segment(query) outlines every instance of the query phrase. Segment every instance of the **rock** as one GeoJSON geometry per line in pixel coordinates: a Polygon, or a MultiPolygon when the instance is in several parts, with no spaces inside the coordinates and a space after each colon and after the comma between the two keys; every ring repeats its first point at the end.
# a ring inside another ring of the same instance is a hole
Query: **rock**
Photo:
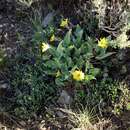
{"type": "Polygon", "coordinates": [[[10,91],[10,86],[7,82],[3,81],[1,81],[0,84],[0,96],[4,96],[7,92],[9,89],[10,91]]]}
{"type": "Polygon", "coordinates": [[[127,69],[125,65],[123,65],[120,71],[121,74],[126,74],[127,73],[127,69]]]}
{"type": "Polygon", "coordinates": [[[125,79],[130,90],[130,74],[128,75],[127,75],[125,79]]]}
{"type": "Polygon", "coordinates": [[[62,91],[59,98],[57,102],[61,105],[70,105],[72,102],[72,97],[66,92],[68,91],[63,90],[62,91]]]}
{"type": "MultiPolygon", "coordinates": [[[[73,125],[68,123],[66,126],[68,130],[72,130],[73,129],[73,125]]],[[[79,130],[81,130],[80,128],[79,130]]]]}
{"type": "Polygon", "coordinates": [[[57,111],[56,113],[58,117],[63,118],[66,116],[60,111],[57,111]]]}
{"type": "Polygon", "coordinates": [[[121,50],[118,52],[117,59],[117,60],[124,61],[126,54],[125,50],[121,50]]]}
{"type": "Polygon", "coordinates": [[[0,84],[0,89],[9,89],[10,87],[10,86],[7,82],[1,81],[0,84]]]}

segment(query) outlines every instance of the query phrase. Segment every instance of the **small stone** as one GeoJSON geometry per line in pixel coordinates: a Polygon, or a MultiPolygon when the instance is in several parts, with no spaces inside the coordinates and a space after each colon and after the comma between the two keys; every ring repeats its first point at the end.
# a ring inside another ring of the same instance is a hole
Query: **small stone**
{"type": "Polygon", "coordinates": [[[62,112],[58,111],[56,113],[58,117],[62,118],[66,117],[65,116],[62,112]]]}
{"type": "Polygon", "coordinates": [[[72,97],[66,92],[68,91],[63,90],[62,91],[58,100],[58,103],[62,105],[70,105],[72,102],[72,97]]]}
{"type": "Polygon", "coordinates": [[[10,85],[7,83],[3,81],[1,81],[0,84],[0,96],[4,96],[10,88],[10,85]]]}
{"type": "Polygon", "coordinates": [[[21,126],[26,126],[26,122],[24,121],[20,121],[21,126]]]}
{"type": "Polygon", "coordinates": [[[125,74],[127,71],[127,69],[125,65],[123,65],[121,71],[120,72],[121,74],[125,74]]]}
{"type": "Polygon", "coordinates": [[[0,89],[9,89],[10,87],[11,86],[7,83],[3,81],[1,81],[0,84],[0,89]]]}
{"type": "Polygon", "coordinates": [[[74,125],[68,124],[65,126],[69,129],[67,130],[72,130],[73,126],[74,125]]]}

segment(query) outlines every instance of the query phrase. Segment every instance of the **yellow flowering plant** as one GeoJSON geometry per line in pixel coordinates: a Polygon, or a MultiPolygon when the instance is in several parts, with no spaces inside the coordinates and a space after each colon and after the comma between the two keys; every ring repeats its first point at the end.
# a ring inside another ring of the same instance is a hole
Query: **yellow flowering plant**
{"type": "MultiPolygon", "coordinates": [[[[58,46],[50,46],[47,42],[45,43],[43,42],[41,46],[41,50],[44,55],[42,55],[43,60],[44,60],[42,65],[43,70],[47,76],[48,77],[54,77],[56,85],[60,86],[64,86],[66,83],[73,81],[79,81],[83,83],[85,82],[89,82],[96,79],[96,75],[98,74],[100,69],[93,66],[92,67],[91,59],[95,58],[97,60],[103,60],[109,56],[113,54],[109,53],[106,53],[106,46],[105,39],[100,39],[100,44],[103,44],[103,48],[99,47],[99,41],[98,44],[92,39],[88,37],[84,41],[83,36],[83,32],[84,32],[78,24],[76,28],[72,30],[72,29],[69,30],[64,37],[64,38],[59,40],[58,46]],[[45,52],[49,49],[48,53],[45,53],[45,52]]],[[[45,39],[42,40],[44,41],[48,41],[52,42],[55,40],[54,29],[53,32],[50,28],[46,30],[44,30],[45,39]],[[51,36],[50,38],[48,37],[51,36]]],[[[68,26],[68,19],[65,19],[61,21],[61,26],[68,26]]]]}
{"type": "Polygon", "coordinates": [[[77,81],[81,81],[84,80],[85,74],[80,70],[74,70],[76,71],[72,72],[73,79],[77,81]]]}
{"type": "Polygon", "coordinates": [[[43,53],[49,49],[50,48],[49,44],[43,42],[41,46],[41,49],[42,53],[43,53]]]}
{"type": "Polygon", "coordinates": [[[54,42],[55,40],[55,35],[53,34],[50,38],[50,42],[54,42]]]}
{"type": "Polygon", "coordinates": [[[62,19],[60,25],[60,27],[67,27],[69,22],[69,20],[67,19],[62,19]]]}
{"type": "Polygon", "coordinates": [[[98,46],[102,48],[107,48],[109,44],[107,39],[104,37],[105,38],[101,38],[98,42],[98,46]]]}
{"type": "Polygon", "coordinates": [[[58,70],[56,73],[56,74],[57,79],[61,74],[62,73],[58,70]]]}
{"type": "MultiPolygon", "coordinates": [[[[96,75],[99,73],[99,69],[92,66],[90,62],[89,61],[93,56],[93,48],[96,44],[93,45],[93,47],[89,45],[89,41],[82,40],[83,32],[83,31],[80,27],[78,25],[74,32],[75,36],[73,36],[72,30],[69,30],[62,40],[60,42],[58,46],[59,47],[56,47],[54,46],[49,49],[49,54],[48,54],[50,58],[48,60],[44,61],[43,65],[46,73],[49,76],[55,77],[55,82],[58,86],[63,86],[67,83],[73,81],[88,82],[92,80],[96,79],[96,75]],[[54,75],[55,72],[55,76],[54,75]]],[[[94,44],[94,41],[90,41],[91,42],[93,42],[94,44]]],[[[44,54],[43,59],[45,56],[44,54]]]]}

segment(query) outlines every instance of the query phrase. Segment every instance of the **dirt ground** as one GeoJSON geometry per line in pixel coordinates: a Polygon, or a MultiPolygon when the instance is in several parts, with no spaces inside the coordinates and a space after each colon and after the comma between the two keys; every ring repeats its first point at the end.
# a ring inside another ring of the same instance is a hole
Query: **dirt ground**
{"type": "MultiPolygon", "coordinates": [[[[29,41],[31,37],[32,33],[31,24],[29,21],[28,17],[26,17],[26,14],[18,14],[17,7],[14,5],[1,6],[2,4],[1,2],[0,5],[0,47],[5,50],[8,56],[8,57],[13,58],[14,54],[15,56],[17,52],[19,47],[19,42],[18,35],[19,33],[27,40],[25,41],[29,41]]],[[[117,118],[113,118],[113,120],[114,122],[119,124],[119,126],[121,126],[119,130],[125,130],[129,130],[130,126],[130,111],[126,111],[128,112],[123,113],[121,117],[117,118]],[[123,125],[123,129],[122,128],[123,125]]],[[[0,130],[22,130],[24,129],[16,128],[8,128],[4,125],[8,122],[7,120],[4,122],[0,122],[3,124],[0,124],[0,130]]],[[[10,121],[13,122],[15,124],[14,126],[20,127],[21,124],[18,124],[18,122],[14,120],[12,119],[14,118],[7,118],[12,120],[10,121]]],[[[125,64],[127,65],[127,66],[129,70],[130,64],[130,60],[128,57],[125,64]]],[[[130,71],[126,77],[129,83],[130,79],[130,71]]],[[[3,75],[0,75],[0,80],[2,80],[4,79],[3,75]]],[[[35,128],[31,128],[30,130],[38,130],[36,127],[35,128]]],[[[126,51],[126,55],[128,52],[130,55],[130,51],[126,51]]],[[[46,128],[44,128],[40,130],[47,130],[46,128]]],[[[51,128],[47,128],[49,129],[48,130],[51,130],[51,128]]],[[[12,124],[11,122],[10,127],[12,124]]],[[[5,119],[1,120],[4,121],[4,120],[5,119]]],[[[23,122],[22,122],[23,124],[25,123],[23,122]]],[[[53,130],[55,129],[53,128],[52,128],[53,130]]],[[[30,128],[26,128],[28,129],[30,128]]]]}

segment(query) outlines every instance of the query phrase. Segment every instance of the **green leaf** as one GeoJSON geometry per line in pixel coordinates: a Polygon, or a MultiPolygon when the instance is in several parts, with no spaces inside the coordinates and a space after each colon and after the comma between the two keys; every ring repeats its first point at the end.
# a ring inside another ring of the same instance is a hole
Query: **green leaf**
{"type": "Polygon", "coordinates": [[[38,42],[43,41],[43,39],[42,34],[43,36],[42,32],[35,32],[34,39],[35,39],[34,42],[38,42]]]}
{"type": "Polygon", "coordinates": [[[63,40],[66,46],[67,45],[71,43],[71,34],[72,30],[69,30],[64,38],[64,40],[63,40]]]}
{"type": "Polygon", "coordinates": [[[53,59],[55,60],[51,60],[47,61],[45,65],[47,65],[45,66],[52,69],[56,69],[60,67],[60,64],[57,60],[53,59]]]}
{"type": "Polygon", "coordinates": [[[72,72],[77,69],[78,69],[77,65],[73,66],[73,68],[71,69],[71,73],[72,72]]]}
{"type": "Polygon", "coordinates": [[[103,55],[100,55],[96,57],[94,57],[98,60],[102,60],[106,58],[111,56],[112,55],[116,53],[117,52],[109,52],[103,55]]]}
{"type": "Polygon", "coordinates": [[[67,61],[67,65],[68,67],[72,67],[74,65],[72,60],[69,56],[66,60],[67,61]]]}
{"type": "Polygon", "coordinates": [[[56,85],[60,86],[64,86],[64,83],[61,79],[57,78],[55,80],[56,85]]]}
{"type": "Polygon", "coordinates": [[[64,74],[64,72],[68,72],[68,67],[66,63],[63,63],[61,66],[61,70],[64,74]]]}
{"type": "Polygon", "coordinates": [[[75,31],[76,38],[76,42],[79,43],[80,43],[83,35],[83,31],[79,25],[77,25],[76,32],[75,31]]]}
{"type": "Polygon", "coordinates": [[[86,81],[91,81],[89,80],[97,79],[92,75],[86,75],[85,78],[86,81]]]}
{"type": "Polygon", "coordinates": [[[64,48],[62,44],[64,43],[60,42],[58,46],[56,52],[57,50],[57,56],[60,58],[63,54],[64,48]]]}
{"type": "Polygon", "coordinates": [[[48,49],[50,55],[56,56],[56,48],[54,47],[52,47],[48,49]]]}
{"type": "Polygon", "coordinates": [[[82,29],[78,24],[76,28],[75,34],[76,36],[76,33],[80,32],[82,29]]]}
{"type": "Polygon", "coordinates": [[[99,75],[100,69],[98,68],[93,68],[89,70],[90,74],[94,76],[96,76],[98,73],[99,75]]]}
{"type": "Polygon", "coordinates": [[[91,68],[93,67],[91,63],[88,61],[85,63],[85,72],[86,72],[91,68]]]}

